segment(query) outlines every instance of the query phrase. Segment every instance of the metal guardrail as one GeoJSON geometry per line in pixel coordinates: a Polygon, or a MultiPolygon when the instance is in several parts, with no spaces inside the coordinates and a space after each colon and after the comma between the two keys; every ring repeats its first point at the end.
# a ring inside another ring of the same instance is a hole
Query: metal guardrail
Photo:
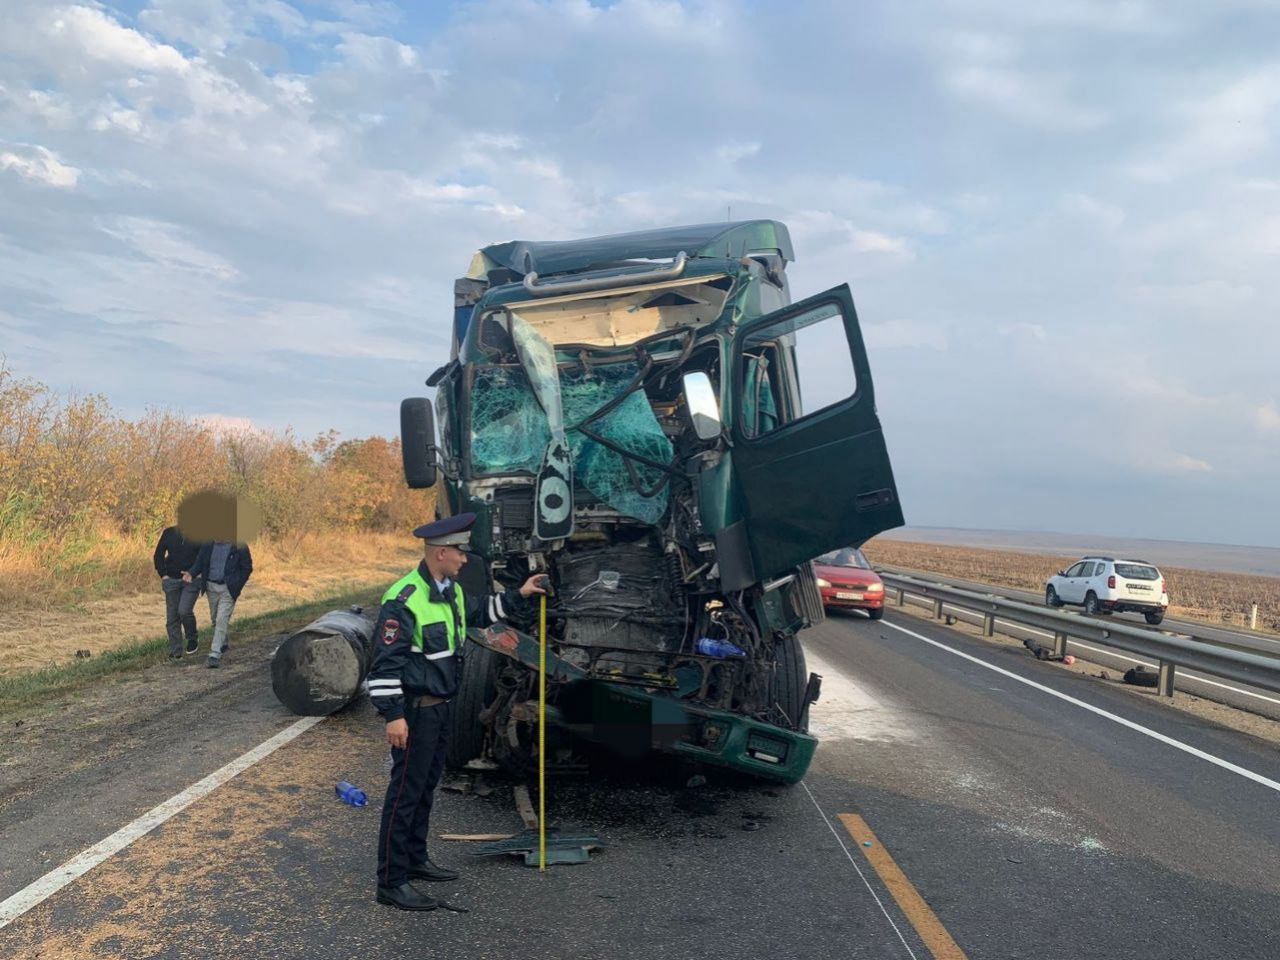
{"type": "Polygon", "coordinates": [[[895,592],[897,605],[904,605],[908,596],[923,598],[932,604],[934,618],[942,619],[944,605],[982,615],[984,636],[993,636],[1000,621],[1053,633],[1055,657],[1065,656],[1068,637],[1141,655],[1159,663],[1158,692],[1168,697],[1173,694],[1177,666],[1280,694],[1280,658],[1270,646],[1243,638],[1239,644],[1226,645],[1196,637],[1175,636],[1121,623],[1107,623],[989,594],[983,594],[904,575],[879,572],[887,589],[895,592]]]}

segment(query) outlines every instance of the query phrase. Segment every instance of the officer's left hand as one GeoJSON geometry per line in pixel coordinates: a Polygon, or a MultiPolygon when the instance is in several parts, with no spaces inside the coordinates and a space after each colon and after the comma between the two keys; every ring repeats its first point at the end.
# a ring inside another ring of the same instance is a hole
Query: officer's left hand
{"type": "Polygon", "coordinates": [[[541,585],[546,575],[539,573],[531,576],[522,586],[519,591],[520,595],[525,598],[535,595],[545,595],[548,591],[541,585]]]}

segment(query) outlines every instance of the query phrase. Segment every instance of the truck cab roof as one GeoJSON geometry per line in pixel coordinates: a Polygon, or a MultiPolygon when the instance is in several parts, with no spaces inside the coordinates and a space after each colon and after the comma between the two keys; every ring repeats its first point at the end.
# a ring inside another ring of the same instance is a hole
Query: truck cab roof
{"type": "Polygon", "coordinates": [[[787,226],[775,220],[749,220],[745,221],[690,225],[565,241],[539,241],[515,240],[486,246],[477,252],[467,273],[468,279],[510,282],[534,271],[543,277],[647,260],[670,259],[682,252],[693,258],[735,259],[752,255],[774,255],[790,263],[795,259],[787,226]],[[509,274],[499,280],[491,276],[495,271],[509,274]]]}

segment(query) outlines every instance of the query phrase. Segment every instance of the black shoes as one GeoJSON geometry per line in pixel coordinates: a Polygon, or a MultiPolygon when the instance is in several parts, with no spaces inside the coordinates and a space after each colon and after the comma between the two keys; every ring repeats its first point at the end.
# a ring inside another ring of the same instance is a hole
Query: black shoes
{"type": "Polygon", "coordinates": [[[401,910],[416,911],[428,911],[436,909],[439,903],[433,898],[421,893],[407,882],[396,888],[378,887],[376,897],[377,903],[393,906],[401,910]]]}
{"type": "Polygon", "coordinates": [[[212,669],[220,668],[220,658],[218,657],[210,656],[208,659],[208,667],[212,669]]]}
{"type": "Polygon", "coordinates": [[[423,863],[409,868],[408,875],[411,879],[430,881],[449,881],[456,880],[459,876],[458,872],[437,866],[428,859],[423,863]]]}
{"type": "Polygon", "coordinates": [[[185,653],[190,654],[195,653],[198,648],[198,640],[195,638],[189,638],[186,642],[185,653]]]}

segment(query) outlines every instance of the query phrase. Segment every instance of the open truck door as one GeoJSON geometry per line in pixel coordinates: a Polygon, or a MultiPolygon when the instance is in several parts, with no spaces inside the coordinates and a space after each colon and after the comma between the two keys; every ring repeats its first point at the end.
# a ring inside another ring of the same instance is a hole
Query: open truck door
{"type": "Polygon", "coordinates": [[[733,462],[745,510],[750,550],[757,579],[776,577],[825,552],[844,546],[859,546],[874,535],[904,523],[882,429],[876,411],[870,370],[849,287],[842,285],[740,325],[733,342],[733,462]]]}

